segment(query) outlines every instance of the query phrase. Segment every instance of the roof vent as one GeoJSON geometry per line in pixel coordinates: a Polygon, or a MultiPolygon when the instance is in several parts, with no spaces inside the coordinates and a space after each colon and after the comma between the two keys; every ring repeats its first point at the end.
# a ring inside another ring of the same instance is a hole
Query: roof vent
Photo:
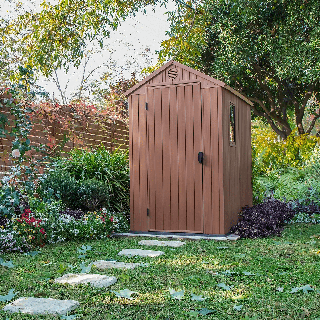
{"type": "Polygon", "coordinates": [[[173,80],[177,78],[178,74],[178,69],[174,67],[175,68],[171,68],[168,72],[168,77],[173,80]]]}

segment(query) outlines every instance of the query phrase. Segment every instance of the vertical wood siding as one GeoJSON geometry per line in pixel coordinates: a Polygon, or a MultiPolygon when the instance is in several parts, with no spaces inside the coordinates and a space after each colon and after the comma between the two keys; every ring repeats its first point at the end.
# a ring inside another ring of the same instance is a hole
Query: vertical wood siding
{"type": "Polygon", "coordinates": [[[251,169],[251,157],[250,108],[248,105],[239,98],[227,90],[223,89],[223,117],[222,121],[224,144],[224,167],[223,169],[224,177],[223,181],[224,185],[224,206],[224,225],[223,232],[228,233],[230,229],[238,220],[238,214],[245,205],[252,205],[251,169]],[[234,146],[230,145],[229,127],[230,123],[230,106],[231,102],[235,107],[235,129],[236,141],[234,146]]]}
{"type": "Polygon", "coordinates": [[[248,104],[233,93],[217,84],[214,79],[211,81],[177,66],[178,75],[174,82],[168,75],[170,66],[141,86],[130,97],[130,175],[131,231],[147,231],[196,232],[210,234],[226,234],[237,221],[242,206],[252,205],[250,108],[248,104]],[[235,105],[236,135],[236,146],[230,146],[229,137],[229,107],[231,101],[235,105]],[[198,152],[204,152],[204,162],[202,166],[198,161],[198,152]],[[148,111],[144,108],[147,101],[148,111]],[[146,214],[149,207],[149,218],[146,214]]]}

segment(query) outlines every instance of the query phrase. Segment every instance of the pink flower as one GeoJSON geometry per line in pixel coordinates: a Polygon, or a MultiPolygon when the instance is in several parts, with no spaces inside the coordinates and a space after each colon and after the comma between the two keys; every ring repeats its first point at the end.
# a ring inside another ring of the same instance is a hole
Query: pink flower
{"type": "Polygon", "coordinates": [[[115,221],[114,220],[113,216],[111,216],[110,219],[111,222],[115,221]]]}
{"type": "Polygon", "coordinates": [[[42,227],[39,231],[40,233],[45,234],[45,231],[42,227]]]}

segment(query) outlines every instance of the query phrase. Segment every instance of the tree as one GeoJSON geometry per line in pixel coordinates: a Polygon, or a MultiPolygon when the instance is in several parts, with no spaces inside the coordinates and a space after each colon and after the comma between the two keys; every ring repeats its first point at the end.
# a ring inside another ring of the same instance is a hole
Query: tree
{"type": "MultiPolygon", "coordinates": [[[[102,47],[104,41],[109,35],[127,16],[148,5],[155,5],[159,0],[106,0],[102,1],[90,0],[59,0],[58,4],[52,5],[45,1],[41,4],[42,10],[39,12],[28,12],[11,21],[9,25],[5,27],[6,40],[13,38],[25,45],[25,49],[24,54],[27,58],[27,63],[33,67],[41,71],[44,75],[49,76],[57,69],[63,67],[67,69],[71,63],[78,67],[84,56],[85,50],[87,43],[95,41],[102,47]]],[[[160,0],[163,4],[169,0],[160,0]]]]}
{"type": "MultiPolygon", "coordinates": [[[[299,134],[310,134],[320,118],[319,98],[320,91],[320,2],[316,0],[255,0],[251,1],[243,0],[204,0],[197,3],[188,2],[189,6],[181,5],[180,9],[181,15],[170,15],[171,22],[170,39],[164,42],[160,56],[161,60],[172,58],[204,72],[225,82],[238,90],[254,103],[252,109],[255,115],[263,117],[277,134],[285,140],[296,126],[299,134]],[[307,112],[311,113],[310,121],[304,121],[307,112]],[[294,119],[293,124],[290,117],[294,119]]],[[[320,137],[320,131],[315,133],[320,137]]]]}

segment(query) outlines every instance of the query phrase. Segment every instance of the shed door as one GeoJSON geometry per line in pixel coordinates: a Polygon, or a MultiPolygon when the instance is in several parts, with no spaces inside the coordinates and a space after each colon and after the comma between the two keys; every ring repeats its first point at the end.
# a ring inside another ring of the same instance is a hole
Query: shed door
{"type": "Polygon", "coordinates": [[[177,85],[159,86],[161,85],[147,87],[147,139],[148,143],[147,150],[147,188],[148,210],[148,230],[153,231],[190,232],[203,233],[202,164],[198,162],[198,153],[203,151],[201,111],[201,90],[200,83],[190,83],[177,85]]]}

